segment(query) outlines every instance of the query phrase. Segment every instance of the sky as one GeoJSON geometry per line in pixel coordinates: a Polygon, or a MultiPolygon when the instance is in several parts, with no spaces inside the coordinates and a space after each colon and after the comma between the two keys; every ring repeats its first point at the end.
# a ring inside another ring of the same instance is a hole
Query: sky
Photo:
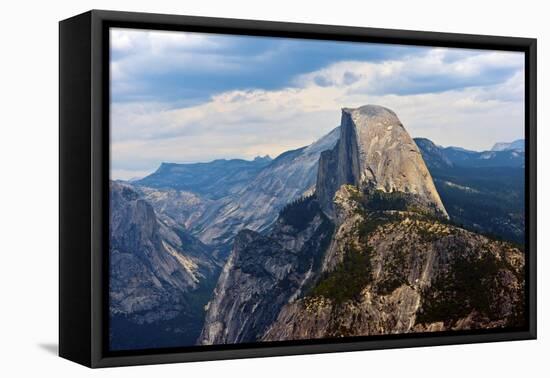
{"type": "Polygon", "coordinates": [[[110,33],[111,55],[110,67],[111,85],[111,175],[113,179],[131,179],[152,173],[163,162],[185,163],[209,161],[224,158],[251,158],[267,155],[274,157],[285,151],[309,145],[340,124],[341,108],[375,104],[394,110],[412,137],[425,137],[442,146],[457,146],[480,151],[489,149],[497,142],[509,142],[524,137],[524,53],[328,41],[140,30],[113,28],[110,33]]]}

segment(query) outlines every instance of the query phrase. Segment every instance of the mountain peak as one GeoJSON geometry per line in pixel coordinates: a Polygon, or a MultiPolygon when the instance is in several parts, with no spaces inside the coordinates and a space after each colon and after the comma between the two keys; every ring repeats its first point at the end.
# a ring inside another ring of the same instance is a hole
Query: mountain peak
{"type": "Polygon", "coordinates": [[[519,139],[512,142],[503,142],[495,143],[491,150],[492,151],[500,151],[515,150],[524,151],[525,149],[525,140],[523,139],[519,139]]]}
{"type": "Polygon", "coordinates": [[[270,156],[270,155],[267,154],[263,156],[257,156],[252,160],[255,162],[269,162],[273,160],[270,156]]]}
{"type": "Polygon", "coordinates": [[[327,213],[331,214],[334,195],[340,186],[348,183],[361,188],[370,187],[386,192],[404,192],[414,196],[429,209],[440,215],[448,216],[429,172],[417,146],[393,111],[384,107],[375,105],[367,105],[355,109],[347,108],[342,109],[341,130],[340,138],[334,149],[321,153],[317,185],[317,194],[327,213]]]}
{"type": "Polygon", "coordinates": [[[383,117],[397,119],[397,115],[391,110],[385,107],[378,105],[366,105],[356,108],[343,108],[342,111],[343,113],[354,114],[359,114],[370,117],[383,117]]]}

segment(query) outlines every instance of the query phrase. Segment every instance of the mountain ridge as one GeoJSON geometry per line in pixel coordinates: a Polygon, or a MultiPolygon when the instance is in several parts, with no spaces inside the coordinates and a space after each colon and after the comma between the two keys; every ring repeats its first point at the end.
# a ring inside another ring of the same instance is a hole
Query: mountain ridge
{"type": "Polygon", "coordinates": [[[133,184],[148,187],[159,189],[173,189],[185,191],[190,191],[201,195],[209,199],[218,199],[237,192],[243,188],[260,170],[271,162],[270,158],[261,158],[252,160],[236,159],[219,159],[205,163],[192,163],[188,164],[168,163],[163,162],[155,172],[139,180],[133,182],[133,184]]]}
{"type": "Polygon", "coordinates": [[[495,143],[491,149],[491,151],[498,151],[513,150],[517,150],[523,152],[525,151],[525,139],[518,139],[511,142],[501,142],[495,143]]]}
{"type": "Polygon", "coordinates": [[[432,168],[448,168],[457,166],[477,168],[484,167],[523,167],[525,164],[524,150],[515,148],[507,149],[505,148],[496,150],[482,151],[473,151],[458,147],[445,147],[439,146],[429,139],[420,137],[413,138],[422,153],[427,165],[432,168]]]}

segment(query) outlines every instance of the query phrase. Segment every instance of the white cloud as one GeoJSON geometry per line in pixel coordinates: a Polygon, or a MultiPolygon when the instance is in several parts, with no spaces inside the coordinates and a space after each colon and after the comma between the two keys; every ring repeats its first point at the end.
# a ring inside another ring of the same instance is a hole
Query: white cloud
{"type": "Polygon", "coordinates": [[[503,71],[517,70],[523,67],[523,54],[517,53],[487,52],[474,52],[465,49],[460,60],[455,52],[453,59],[448,59],[449,49],[436,48],[428,50],[426,54],[410,56],[400,60],[393,60],[376,63],[356,61],[346,61],[335,63],[315,72],[308,73],[298,76],[295,80],[296,85],[301,87],[318,86],[334,86],[345,89],[349,92],[376,94],[408,94],[445,91],[449,89],[488,85],[502,81],[503,71]]]}
{"type": "Polygon", "coordinates": [[[215,39],[209,38],[208,34],[164,31],[120,28],[111,28],[110,32],[111,48],[113,52],[122,54],[129,53],[143,55],[144,53],[163,54],[167,52],[198,50],[203,50],[219,46],[215,39]]]}
{"type": "Polygon", "coordinates": [[[152,75],[179,71],[184,67],[187,72],[216,71],[228,71],[241,69],[239,62],[235,62],[230,59],[225,59],[218,53],[226,47],[220,39],[208,34],[200,33],[161,31],[118,28],[112,28],[110,32],[111,62],[110,61],[111,91],[116,94],[131,94],[140,90],[143,83],[137,79],[145,75],[152,75]]]}

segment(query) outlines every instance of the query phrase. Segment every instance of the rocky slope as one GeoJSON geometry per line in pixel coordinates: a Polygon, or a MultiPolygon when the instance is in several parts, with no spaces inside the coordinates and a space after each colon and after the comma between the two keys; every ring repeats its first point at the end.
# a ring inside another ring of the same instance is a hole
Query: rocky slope
{"type": "Polygon", "coordinates": [[[166,216],[179,224],[188,230],[192,229],[202,216],[216,206],[216,201],[205,198],[195,193],[173,189],[159,189],[141,186],[138,186],[134,188],[145,200],[153,206],[157,215],[161,217],[166,216]]]}
{"type": "Polygon", "coordinates": [[[356,214],[341,223],[333,241],[342,252],[342,258],[321,275],[315,286],[303,297],[286,305],[261,339],[267,341],[352,336],[362,336],[399,333],[490,328],[521,325],[523,321],[524,291],[524,257],[523,252],[509,244],[493,240],[419,213],[393,210],[374,211],[368,207],[371,199],[362,195],[357,187],[347,186],[339,190],[336,203],[337,213],[356,214]]]}
{"type": "MultiPolygon", "coordinates": [[[[189,298],[217,276],[219,261],[212,257],[210,249],[192,236],[174,222],[159,219],[151,205],[130,186],[115,182],[110,182],[110,207],[111,211],[110,232],[110,314],[115,325],[124,323],[124,327],[111,327],[111,345],[115,348],[124,348],[127,338],[123,333],[132,329],[132,325],[150,325],[168,321],[191,311],[196,304],[189,298]]],[[[146,329],[142,327],[140,333],[146,329]]]]}
{"type": "Polygon", "coordinates": [[[259,173],[245,188],[234,195],[222,200],[223,204],[201,218],[197,223],[194,230],[202,241],[209,244],[224,244],[228,242],[242,229],[261,231],[267,228],[277,219],[278,213],[285,205],[300,197],[312,193],[315,186],[320,152],[333,148],[339,136],[339,128],[336,128],[322,138],[308,146],[281,154],[263,169],[259,173]]]}
{"type": "Polygon", "coordinates": [[[454,165],[452,161],[446,154],[444,148],[437,145],[429,139],[425,138],[413,138],[418,147],[426,164],[430,171],[435,168],[438,169],[447,169],[453,167],[454,165]]]}
{"type": "Polygon", "coordinates": [[[386,192],[399,192],[408,193],[416,199],[417,204],[426,210],[445,217],[447,214],[417,145],[407,132],[394,112],[381,106],[368,105],[355,109],[343,109],[340,129],[340,138],[334,149],[321,153],[316,190],[324,210],[331,216],[333,209],[332,199],[337,190],[344,184],[351,184],[362,188],[368,186],[386,192]]]}
{"type": "Polygon", "coordinates": [[[295,202],[284,209],[269,233],[264,235],[248,230],[241,231],[236,237],[231,255],[224,267],[207,310],[204,328],[198,342],[205,345],[256,341],[262,336],[268,326],[272,324],[280,310],[288,301],[298,296],[307,288],[311,278],[319,271],[322,252],[328,245],[332,232],[332,224],[320,209],[318,202],[311,196],[295,202]]]}

